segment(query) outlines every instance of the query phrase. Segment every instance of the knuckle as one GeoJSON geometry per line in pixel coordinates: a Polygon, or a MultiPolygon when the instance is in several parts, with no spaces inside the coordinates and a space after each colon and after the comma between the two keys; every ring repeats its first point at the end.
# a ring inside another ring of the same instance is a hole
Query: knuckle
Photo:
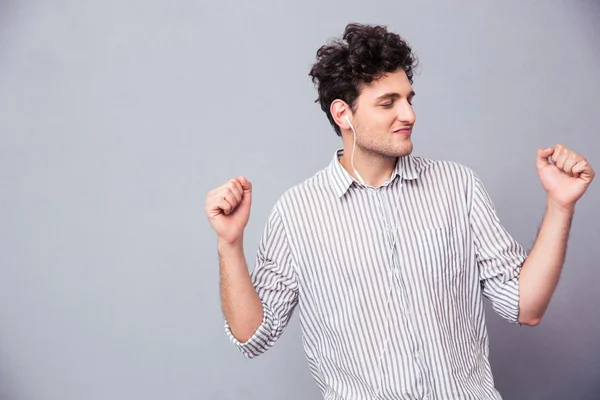
{"type": "Polygon", "coordinates": [[[225,197],[227,201],[233,204],[237,204],[237,199],[233,192],[230,189],[230,191],[226,193],[225,197]]]}

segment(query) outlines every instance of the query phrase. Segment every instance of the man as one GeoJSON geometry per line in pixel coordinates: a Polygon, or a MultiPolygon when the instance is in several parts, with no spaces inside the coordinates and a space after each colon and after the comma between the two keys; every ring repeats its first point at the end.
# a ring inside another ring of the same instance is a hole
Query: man
{"type": "Polygon", "coordinates": [[[498,315],[513,323],[534,326],[540,322],[557,284],[565,257],[566,245],[576,201],[584,194],[595,173],[584,157],[560,145],[538,150],[536,168],[547,197],[543,222],[529,256],[500,224],[489,196],[477,175],[460,164],[412,156],[411,134],[414,124],[412,77],[416,61],[408,44],[384,27],[349,24],[342,38],[320,48],[310,75],[318,88],[318,101],[343,144],[328,167],[286,192],[277,202],[270,215],[257,253],[255,269],[249,274],[243,250],[243,234],[251,211],[252,185],[245,177],[233,179],[207,194],[206,212],[217,235],[220,261],[222,305],[229,337],[246,357],[256,357],[274,345],[284,331],[293,311],[298,305],[308,366],[325,399],[499,399],[488,360],[488,338],[484,318],[483,296],[489,299],[498,315]]]}

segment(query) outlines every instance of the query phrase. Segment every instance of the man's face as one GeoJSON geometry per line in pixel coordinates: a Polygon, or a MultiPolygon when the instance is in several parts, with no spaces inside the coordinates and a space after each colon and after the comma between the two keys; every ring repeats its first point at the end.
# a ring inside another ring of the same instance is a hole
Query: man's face
{"type": "Polygon", "coordinates": [[[411,140],[412,128],[417,119],[411,105],[414,94],[412,87],[404,71],[401,69],[395,72],[387,74],[375,81],[363,86],[357,101],[357,110],[353,117],[352,122],[357,134],[356,141],[357,148],[372,155],[388,157],[400,157],[411,153],[413,145],[411,140]]]}

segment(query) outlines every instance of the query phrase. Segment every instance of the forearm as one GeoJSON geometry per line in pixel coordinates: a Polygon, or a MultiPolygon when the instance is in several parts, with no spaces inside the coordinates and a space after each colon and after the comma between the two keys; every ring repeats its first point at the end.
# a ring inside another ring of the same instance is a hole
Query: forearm
{"type": "Polygon", "coordinates": [[[263,308],[262,303],[252,283],[241,243],[231,244],[219,243],[218,248],[220,263],[221,291],[222,309],[232,334],[239,342],[244,342],[251,338],[263,321],[263,308]]]}
{"type": "Polygon", "coordinates": [[[522,268],[520,279],[519,322],[529,325],[537,325],[545,312],[558,283],[562,268],[564,264],[568,239],[574,212],[574,208],[564,208],[547,199],[546,210],[537,238],[531,251],[522,268]]]}

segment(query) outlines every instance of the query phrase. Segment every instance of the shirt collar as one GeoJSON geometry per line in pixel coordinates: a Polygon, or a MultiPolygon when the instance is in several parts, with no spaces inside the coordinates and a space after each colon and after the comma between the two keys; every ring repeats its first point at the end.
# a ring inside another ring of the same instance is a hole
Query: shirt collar
{"type": "MultiPolygon", "coordinates": [[[[358,182],[344,168],[341,164],[339,159],[343,154],[343,149],[337,149],[335,152],[328,169],[331,182],[337,196],[342,197],[354,182],[358,182]]],[[[399,157],[395,167],[393,173],[388,182],[391,182],[398,177],[405,180],[413,180],[418,178],[419,172],[418,166],[413,156],[411,155],[408,155],[399,157]]]]}

